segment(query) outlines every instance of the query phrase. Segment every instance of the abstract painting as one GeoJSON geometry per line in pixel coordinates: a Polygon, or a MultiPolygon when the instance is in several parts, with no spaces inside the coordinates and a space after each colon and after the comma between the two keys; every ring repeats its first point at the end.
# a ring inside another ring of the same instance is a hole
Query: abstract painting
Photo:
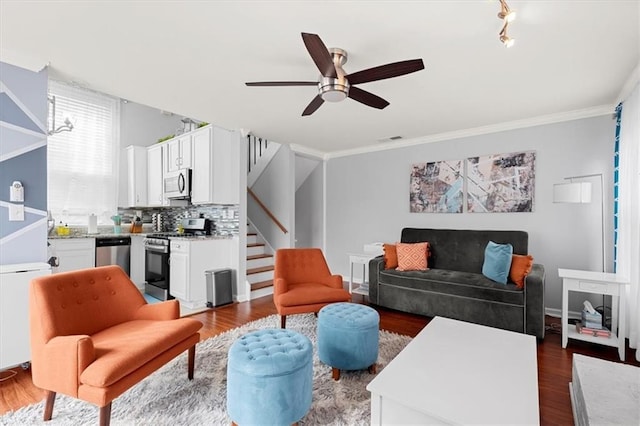
{"type": "Polygon", "coordinates": [[[467,158],[467,212],[532,212],[534,204],[535,182],[535,160],[536,156],[534,151],[501,154],[473,157],[467,158]]]}
{"type": "Polygon", "coordinates": [[[410,212],[415,213],[461,213],[463,208],[463,160],[439,161],[412,165],[410,180],[410,212]]]}

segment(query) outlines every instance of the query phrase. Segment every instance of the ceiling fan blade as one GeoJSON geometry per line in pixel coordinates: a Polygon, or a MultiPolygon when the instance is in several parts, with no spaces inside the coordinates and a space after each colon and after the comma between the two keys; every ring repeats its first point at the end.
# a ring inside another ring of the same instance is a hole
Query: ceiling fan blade
{"type": "Polygon", "coordinates": [[[387,64],[357,72],[346,76],[350,84],[356,84],[363,83],[385,79],[400,76],[418,71],[424,69],[424,65],[422,59],[415,59],[387,64]]]}
{"type": "Polygon", "coordinates": [[[310,115],[318,109],[324,102],[320,95],[317,95],[310,103],[303,112],[301,116],[306,116],[310,115]]]}
{"type": "Polygon", "coordinates": [[[336,70],[330,53],[327,48],[318,35],[307,33],[302,33],[303,41],[311,57],[322,75],[325,77],[337,78],[336,70]]]}
{"type": "Polygon", "coordinates": [[[379,109],[383,109],[390,104],[389,102],[371,93],[361,89],[357,87],[351,86],[349,90],[349,94],[348,97],[353,99],[368,106],[379,109]]]}
{"type": "Polygon", "coordinates": [[[246,82],[245,84],[252,87],[255,86],[317,86],[319,82],[299,81],[276,81],[272,82],[246,82]]]}

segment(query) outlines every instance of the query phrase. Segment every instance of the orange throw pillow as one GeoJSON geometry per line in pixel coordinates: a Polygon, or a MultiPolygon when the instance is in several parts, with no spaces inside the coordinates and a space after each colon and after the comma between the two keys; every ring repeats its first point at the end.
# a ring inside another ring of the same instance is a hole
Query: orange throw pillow
{"type": "Polygon", "coordinates": [[[397,253],[396,249],[396,245],[392,244],[383,244],[384,254],[385,269],[395,269],[398,265],[397,253]]]}
{"type": "Polygon", "coordinates": [[[395,269],[399,271],[422,270],[427,270],[427,254],[429,245],[426,241],[421,243],[415,243],[411,244],[405,243],[398,243],[396,247],[398,262],[398,267],[395,269]]]}
{"type": "Polygon", "coordinates": [[[524,288],[524,279],[531,271],[534,258],[530,255],[517,255],[513,254],[512,257],[512,261],[510,270],[509,275],[509,279],[516,284],[518,288],[524,288]]]}

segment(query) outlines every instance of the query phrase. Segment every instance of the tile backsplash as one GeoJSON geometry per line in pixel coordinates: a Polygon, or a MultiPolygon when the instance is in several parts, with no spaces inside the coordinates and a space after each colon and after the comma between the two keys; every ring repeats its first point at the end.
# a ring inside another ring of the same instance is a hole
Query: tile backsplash
{"type": "Polygon", "coordinates": [[[191,206],[152,208],[119,208],[118,213],[123,217],[122,221],[123,225],[131,223],[137,214],[141,213],[142,220],[144,224],[152,224],[152,213],[162,214],[164,219],[164,227],[163,231],[173,231],[177,229],[178,224],[182,218],[189,217],[202,217],[210,219],[215,225],[215,235],[234,235],[238,234],[239,228],[239,211],[237,205],[191,205],[191,206]]]}

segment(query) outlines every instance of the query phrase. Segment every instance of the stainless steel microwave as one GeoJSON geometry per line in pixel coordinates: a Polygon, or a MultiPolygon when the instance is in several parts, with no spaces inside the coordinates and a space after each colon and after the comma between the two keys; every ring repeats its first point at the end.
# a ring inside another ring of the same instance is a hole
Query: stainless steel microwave
{"type": "Polygon", "coordinates": [[[189,199],[191,195],[191,169],[181,169],[176,171],[167,173],[164,178],[164,193],[166,198],[171,199],[189,199]]]}

